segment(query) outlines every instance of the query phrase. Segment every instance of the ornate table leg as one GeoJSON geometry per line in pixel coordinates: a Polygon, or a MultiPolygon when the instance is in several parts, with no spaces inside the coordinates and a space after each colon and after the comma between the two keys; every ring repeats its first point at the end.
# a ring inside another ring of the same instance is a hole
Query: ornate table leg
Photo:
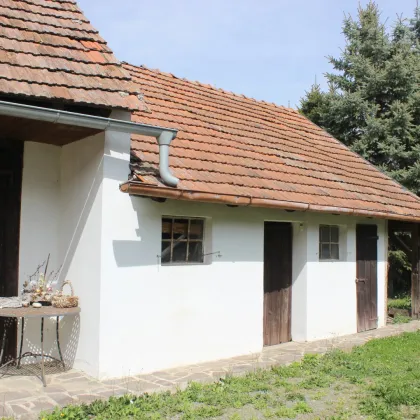
{"type": "Polygon", "coordinates": [[[61,361],[63,366],[63,370],[65,370],[65,363],[62,354],[60,345],[59,330],[59,316],[57,316],[56,321],[56,333],[57,345],[60,358],[61,361]]]}
{"type": "Polygon", "coordinates": [[[46,386],[45,372],[44,365],[44,317],[41,317],[41,373],[43,385],[45,388],[46,386]]]}
{"type": "Polygon", "coordinates": [[[21,365],[22,353],[23,345],[24,333],[25,323],[25,319],[23,316],[21,319],[21,334],[20,347],[19,356],[18,360],[17,369],[20,369],[21,365]]]}

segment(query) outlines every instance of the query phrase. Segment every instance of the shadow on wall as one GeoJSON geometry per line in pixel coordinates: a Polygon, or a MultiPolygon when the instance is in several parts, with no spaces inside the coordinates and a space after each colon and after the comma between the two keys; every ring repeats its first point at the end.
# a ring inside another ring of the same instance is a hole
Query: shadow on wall
{"type": "MultiPolygon", "coordinates": [[[[61,317],[59,324],[59,330],[60,346],[66,370],[71,369],[74,363],[78,345],[80,328],[80,315],[61,317]]],[[[24,346],[24,352],[30,352],[34,354],[41,354],[41,318],[37,319],[28,319],[25,323],[24,346]]],[[[57,321],[56,317],[49,317],[44,319],[44,354],[59,359],[58,345],[56,337],[56,331],[57,321]]],[[[22,365],[30,365],[41,362],[39,357],[25,357],[22,361],[22,365]]],[[[48,365],[51,371],[62,371],[62,367],[52,363],[48,365]]],[[[23,322],[19,320],[19,336],[23,322]]],[[[46,362],[50,362],[47,357],[46,362]]]]}
{"type": "Polygon", "coordinates": [[[137,226],[133,224],[132,231],[138,239],[126,240],[113,240],[113,246],[114,256],[118,267],[124,267],[159,266],[160,262],[159,256],[161,252],[161,215],[178,215],[182,217],[201,217],[206,218],[205,226],[205,254],[211,254],[210,260],[215,263],[263,262],[264,238],[263,231],[264,219],[274,219],[279,218],[279,212],[248,208],[231,208],[218,204],[213,204],[182,202],[171,200],[161,203],[153,201],[149,198],[131,196],[131,206],[137,217],[137,226]]]}
{"type": "Polygon", "coordinates": [[[61,283],[65,280],[85,227],[96,197],[102,182],[103,176],[103,157],[96,169],[91,185],[83,191],[83,186],[79,186],[78,190],[80,193],[80,197],[84,195],[83,199],[79,198],[78,202],[80,202],[79,208],[72,209],[72,213],[80,215],[69,231],[71,232],[68,241],[67,247],[64,252],[64,256],[60,273],[59,283],[61,283]]]}
{"type": "MultiPolygon", "coordinates": [[[[93,173],[84,178],[91,180],[91,183],[85,187],[80,182],[77,186],[78,195],[76,200],[71,201],[80,203],[78,207],[71,210],[72,214],[79,215],[78,219],[73,222],[73,226],[67,230],[70,232],[64,255],[63,263],[60,275],[60,283],[64,281],[74,257],[75,253],[77,249],[83,232],[95,201],[96,196],[102,184],[104,173],[104,166],[106,163],[106,178],[119,181],[127,177],[129,172],[128,163],[124,160],[125,165],[121,171],[121,160],[114,157],[104,155],[101,159],[93,173]]],[[[65,221],[69,224],[69,219],[65,221]]],[[[127,266],[123,264],[121,266],[127,266]]]]}
{"type": "MultiPolygon", "coordinates": [[[[142,259],[140,256],[143,254],[145,245],[140,239],[138,240],[114,240],[113,243],[114,254],[118,267],[133,267],[143,265],[152,265],[152,261],[148,264],[142,263],[142,259]]],[[[154,264],[159,264],[159,259],[156,254],[154,261],[154,264]]]]}

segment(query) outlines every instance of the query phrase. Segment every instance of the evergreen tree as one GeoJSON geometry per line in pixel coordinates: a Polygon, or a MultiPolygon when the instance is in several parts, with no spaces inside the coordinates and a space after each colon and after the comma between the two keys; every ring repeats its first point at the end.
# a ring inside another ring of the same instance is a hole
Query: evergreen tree
{"type": "Polygon", "coordinates": [[[324,93],[317,84],[301,100],[300,111],[314,122],[325,129],[386,173],[414,192],[420,195],[420,9],[416,9],[414,16],[411,20],[398,19],[390,29],[382,23],[378,7],[373,1],[364,8],[360,7],[356,21],[350,16],[345,17],[343,28],[346,44],[339,58],[329,57],[329,62],[333,65],[334,72],[326,74],[329,90],[324,93]]]}

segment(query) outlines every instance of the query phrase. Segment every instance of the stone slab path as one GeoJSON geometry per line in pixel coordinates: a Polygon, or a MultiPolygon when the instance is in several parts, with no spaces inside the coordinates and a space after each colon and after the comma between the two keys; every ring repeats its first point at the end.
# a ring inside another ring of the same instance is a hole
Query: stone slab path
{"type": "Polygon", "coordinates": [[[265,348],[261,353],[206,363],[187,366],[146,375],[142,375],[112,380],[100,381],[86,375],[82,372],[74,370],[62,373],[50,373],[47,377],[48,386],[44,388],[40,380],[33,376],[23,376],[21,371],[19,376],[7,377],[0,379],[0,417],[10,417],[23,420],[38,419],[39,412],[74,403],[90,402],[94,400],[127,394],[141,394],[186,387],[190,381],[207,382],[213,382],[229,374],[240,375],[258,368],[268,368],[275,365],[287,364],[300,360],[306,353],[324,353],[336,348],[345,350],[363,344],[372,339],[386,337],[420,329],[420,321],[413,321],[407,324],[389,325],[383,328],[367,332],[324,340],[302,343],[292,342],[265,348]]]}

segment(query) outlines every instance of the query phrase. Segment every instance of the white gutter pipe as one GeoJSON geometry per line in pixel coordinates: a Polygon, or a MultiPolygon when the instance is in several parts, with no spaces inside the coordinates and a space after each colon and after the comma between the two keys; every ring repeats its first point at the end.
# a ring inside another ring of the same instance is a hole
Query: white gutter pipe
{"type": "Polygon", "coordinates": [[[159,144],[159,169],[163,182],[169,186],[176,187],[179,180],[170,173],[169,166],[169,146],[172,140],[176,137],[177,133],[176,129],[165,128],[151,125],[95,116],[72,112],[15,103],[4,101],[0,101],[0,115],[30,119],[74,126],[85,127],[101,130],[108,130],[133,134],[139,134],[156,138],[159,144]]]}

